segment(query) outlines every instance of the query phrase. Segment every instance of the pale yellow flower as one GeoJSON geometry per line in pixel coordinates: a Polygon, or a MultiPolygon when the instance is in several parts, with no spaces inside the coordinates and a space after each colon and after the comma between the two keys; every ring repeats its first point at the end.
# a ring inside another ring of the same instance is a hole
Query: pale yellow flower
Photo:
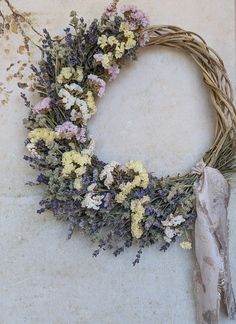
{"type": "Polygon", "coordinates": [[[66,81],[67,80],[68,80],[72,77],[74,72],[74,68],[70,67],[63,67],[60,72],[60,73],[57,77],[57,81],[58,83],[62,83],[66,81]]]}
{"type": "Polygon", "coordinates": [[[83,70],[82,68],[78,66],[75,71],[74,78],[76,80],[79,82],[81,82],[83,79],[83,70]]]}
{"type": "Polygon", "coordinates": [[[106,35],[103,35],[99,37],[98,40],[97,44],[98,44],[100,48],[104,49],[107,45],[108,43],[108,39],[106,35]]]}
{"type": "Polygon", "coordinates": [[[119,30],[120,32],[129,31],[129,29],[126,23],[124,21],[122,22],[121,22],[119,30]]]}
{"type": "Polygon", "coordinates": [[[115,58],[116,58],[118,59],[122,57],[125,51],[125,44],[124,42],[120,42],[122,43],[118,43],[116,46],[115,51],[115,58]]]}
{"type": "Polygon", "coordinates": [[[112,53],[110,52],[108,53],[103,55],[102,62],[101,60],[102,65],[105,69],[109,69],[111,66],[112,61],[113,57],[112,53]]]}
{"type": "Polygon", "coordinates": [[[128,162],[127,165],[126,165],[128,169],[132,170],[136,173],[138,173],[134,180],[136,186],[139,186],[145,189],[146,189],[149,183],[149,178],[148,174],[141,161],[132,161],[128,162]]]}
{"type": "Polygon", "coordinates": [[[40,140],[43,140],[47,146],[51,144],[55,139],[59,138],[59,133],[56,132],[47,128],[35,128],[35,129],[29,132],[28,137],[30,141],[30,142],[34,144],[40,140]]]}
{"type": "Polygon", "coordinates": [[[119,42],[115,36],[109,36],[107,41],[110,46],[116,45],[118,42],[119,44],[119,42]]]}
{"type": "Polygon", "coordinates": [[[144,205],[151,200],[150,199],[148,196],[144,196],[144,197],[140,199],[136,199],[131,201],[131,206],[130,208],[132,212],[131,215],[131,232],[133,237],[137,239],[138,239],[142,236],[143,232],[143,229],[141,223],[142,222],[145,211],[144,205]]]}
{"type": "Polygon", "coordinates": [[[117,196],[116,194],[116,199],[115,197],[116,202],[121,204],[122,203],[123,203],[126,198],[126,195],[122,192],[120,192],[117,196]]]}
{"type": "Polygon", "coordinates": [[[62,159],[62,163],[63,167],[62,174],[64,176],[69,176],[73,172],[75,173],[77,177],[79,177],[84,174],[86,170],[86,166],[91,164],[91,157],[87,155],[81,155],[80,152],[73,150],[63,153],[62,159]]]}
{"type": "Polygon", "coordinates": [[[75,179],[73,184],[75,189],[80,190],[82,186],[82,180],[79,178],[77,178],[75,179]]]}
{"type": "Polygon", "coordinates": [[[129,38],[133,39],[134,37],[135,36],[133,31],[129,30],[125,30],[124,32],[124,36],[127,38],[129,38]]]}
{"type": "Polygon", "coordinates": [[[141,161],[129,161],[126,166],[129,170],[133,170],[136,174],[132,182],[128,182],[125,184],[121,184],[120,187],[121,192],[117,194],[115,200],[119,203],[123,203],[123,202],[132,190],[137,187],[140,187],[146,189],[149,183],[149,178],[148,174],[143,165],[141,161]]]}
{"type": "Polygon", "coordinates": [[[180,244],[181,248],[188,250],[192,249],[192,243],[189,241],[182,241],[180,244]]]}
{"type": "Polygon", "coordinates": [[[61,83],[65,83],[72,79],[74,80],[78,80],[76,81],[81,82],[83,78],[83,70],[82,68],[78,66],[76,69],[72,67],[63,67],[61,70],[59,75],[57,76],[56,81],[61,84],[61,83]]]}
{"type": "Polygon", "coordinates": [[[128,38],[128,39],[125,45],[125,49],[128,50],[134,47],[135,47],[136,43],[136,40],[132,39],[133,38],[128,38]]]}
{"type": "Polygon", "coordinates": [[[95,114],[96,112],[96,105],[94,97],[92,91],[88,91],[86,95],[87,95],[86,102],[89,109],[91,113],[91,114],[95,114]]]}

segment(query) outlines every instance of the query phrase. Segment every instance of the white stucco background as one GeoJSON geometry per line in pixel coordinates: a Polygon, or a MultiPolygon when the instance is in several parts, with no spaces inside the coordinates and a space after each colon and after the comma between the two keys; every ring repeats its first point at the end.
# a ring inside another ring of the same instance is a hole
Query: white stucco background
{"type": "MultiPolygon", "coordinates": [[[[135,246],[116,258],[107,251],[94,259],[91,255],[95,247],[81,233],[76,233],[70,241],[66,240],[66,224],[56,221],[49,213],[42,216],[35,214],[42,193],[41,189],[29,188],[23,184],[32,179],[35,174],[22,159],[25,152],[23,143],[27,133],[22,125],[22,118],[28,113],[15,91],[7,107],[0,107],[0,167],[1,173],[0,184],[0,324],[196,324],[193,294],[192,275],[193,263],[191,251],[184,251],[177,244],[164,253],[153,247],[145,250],[140,264],[135,267],[131,266],[136,253],[135,246]]],[[[90,125],[91,132],[97,140],[97,154],[106,161],[113,160],[124,162],[130,159],[142,159],[149,170],[159,175],[174,174],[188,170],[198,161],[213,139],[214,113],[210,106],[208,95],[197,69],[190,59],[177,51],[156,48],[142,51],[139,60],[125,69],[114,83],[109,86],[106,96],[99,102],[98,112],[90,125]]],[[[194,31],[202,35],[224,60],[235,89],[236,56],[235,51],[235,8],[233,0],[137,0],[132,2],[148,13],[152,24],[170,24],[194,31]]],[[[68,20],[69,13],[72,9],[88,19],[100,16],[109,0],[55,0],[47,1],[11,0],[17,8],[33,12],[38,28],[46,26],[52,33],[60,33],[68,20]]],[[[231,263],[233,284],[236,290],[236,260],[235,256],[236,240],[236,187],[234,179],[231,183],[231,198],[229,210],[231,263]]],[[[5,72],[4,68],[14,59],[14,52],[10,57],[1,52],[0,79],[4,78],[5,72]]],[[[222,313],[221,323],[231,323],[222,313]]],[[[121,5],[129,2],[121,0],[121,5]]]]}

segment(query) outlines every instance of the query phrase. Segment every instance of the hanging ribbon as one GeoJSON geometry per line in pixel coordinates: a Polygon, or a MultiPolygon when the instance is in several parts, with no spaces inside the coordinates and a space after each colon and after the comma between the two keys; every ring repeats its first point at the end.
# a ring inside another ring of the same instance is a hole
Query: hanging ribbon
{"type": "Polygon", "coordinates": [[[193,171],[196,173],[201,173],[201,177],[196,181],[194,187],[196,199],[196,203],[197,217],[195,225],[195,246],[196,266],[194,276],[197,312],[197,324],[217,324],[219,321],[219,311],[221,300],[225,304],[227,313],[230,318],[234,318],[236,311],[236,307],[235,300],[231,283],[231,279],[229,261],[228,236],[228,228],[227,209],[229,198],[229,186],[223,175],[217,170],[213,168],[205,166],[204,162],[200,162],[193,171]]]}

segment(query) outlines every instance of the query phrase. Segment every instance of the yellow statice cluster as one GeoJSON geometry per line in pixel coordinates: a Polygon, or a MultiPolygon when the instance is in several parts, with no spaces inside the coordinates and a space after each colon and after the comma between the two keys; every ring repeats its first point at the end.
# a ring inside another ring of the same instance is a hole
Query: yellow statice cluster
{"type": "Polygon", "coordinates": [[[127,38],[127,40],[125,44],[125,49],[128,50],[134,47],[135,47],[136,43],[135,36],[134,32],[130,30],[125,22],[122,22],[120,26],[120,32],[123,32],[125,37],[127,38]]]}
{"type": "Polygon", "coordinates": [[[102,62],[101,60],[102,65],[104,68],[105,69],[109,69],[111,66],[113,59],[113,55],[110,51],[109,53],[103,55],[102,62]]]}
{"type": "MultiPolygon", "coordinates": [[[[103,35],[98,38],[98,43],[97,43],[101,49],[104,49],[108,45],[112,47],[114,44],[115,46],[115,58],[120,58],[123,56],[125,49],[125,42],[119,42],[115,36],[111,36],[107,37],[106,35],[103,35]]],[[[104,68],[108,68],[110,67],[111,59],[111,52],[108,53],[103,55],[102,64],[104,68]]]]}
{"type": "Polygon", "coordinates": [[[75,173],[76,174],[76,178],[74,182],[74,186],[78,191],[81,187],[81,177],[86,171],[86,166],[91,164],[91,157],[88,155],[83,155],[79,152],[74,150],[70,150],[72,151],[65,152],[62,157],[62,162],[63,168],[62,175],[66,177],[71,175],[71,173],[75,173]]]}
{"type": "Polygon", "coordinates": [[[92,91],[88,91],[86,95],[87,95],[86,102],[91,114],[95,114],[96,112],[96,105],[94,97],[92,91]]]}
{"type": "Polygon", "coordinates": [[[136,43],[136,40],[131,38],[128,38],[125,46],[126,50],[128,50],[134,47],[135,47],[136,43]]]}
{"type": "Polygon", "coordinates": [[[115,36],[109,36],[107,41],[110,46],[112,46],[118,44],[118,42],[119,42],[115,36]]]}
{"type": "Polygon", "coordinates": [[[103,49],[108,45],[112,46],[118,44],[119,42],[115,36],[111,36],[107,37],[106,35],[103,35],[98,38],[98,43],[97,43],[101,49],[103,49]]]}
{"type": "Polygon", "coordinates": [[[180,244],[181,248],[184,249],[188,250],[192,249],[192,243],[189,241],[182,241],[180,244]]]}
{"type": "Polygon", "coordinates": [[[71,67],[63,67],[61,70],[59,75],[57,76],[56,81],[61,84],[64,83],[65,83],[72,79],[77,81],[80,82],[82,81],[83,77],[83,69],[79,66],[75,68],[71,67]]]}
{"type": "Polygon", "coordinates": [[[131,191],[136,187],[147,188],[147,187],[149,183],[149,178],[148,174],[141,161],[129,161],[126,166],[129,170],[133,170],[136,174],[132,182],[129,182],[125,184],[121,184],[120,186],[121,192],[116,196],[115,200],[119,203],[123,203],[126,198],[131,191]]]}
{"type": "Polygon", "coordinates": [[[28,137],[31,143],[35,144],[36,143],[41,140],[43,140],[47,146],[51,144],[54,140],[59,138],[59,133],[56,132],[48,128],[35,128],[35,129],[29,132],[28,137]]]}
{"type": "MultiPolygon", "coordinates": [[[[115,45],[115,53],[114,55],[116,59],[117,59],[121,58],[124,54],[125,50],[128,50],[132,48],[136,45],[135,35],[133,31],[130,30],[124,22],[122,22],[120,28],[120,32],[123,32],[124,36],[126,39],[126,41],[122,41],[120,42],[115,36],[111,36],[107,37],[106,35],[103,35],[98,38],[98,44],[100,48],[104,50],[107,45],[111,46],[115,45]]],[[[111,65],[111,61],[112,63],[113,56],[111,52],[108,53],[103,55],[102,64],[105,69],[109,68],[111,65]]]]}
{"type": "Polygon", "coordinates": [[[98,44],[101,49],[103,49],[107,46],[108,42],[108,37],[105,35],[103,35],[99,37],[98,40],[97,44],[98,44]]]}
{"type": "Polygon", "coordinates": [[[115,58],[119,59],[120,58],[122,57],[125,51],[125,42],[120,42],[122,43],[118,43],[116,46],[115,51],[115,58]]]}
{"type": "Polygon", "coordinates": [[[142,197],[144,198],[132,200],[130,208],[132,213],[131,214],[131,233],[134,238],[138,239],[142,236],[143,232],[143,229],[141,224],[145,211],[144,204],[150,201],[150,198],[147,196],[142,197]]]}

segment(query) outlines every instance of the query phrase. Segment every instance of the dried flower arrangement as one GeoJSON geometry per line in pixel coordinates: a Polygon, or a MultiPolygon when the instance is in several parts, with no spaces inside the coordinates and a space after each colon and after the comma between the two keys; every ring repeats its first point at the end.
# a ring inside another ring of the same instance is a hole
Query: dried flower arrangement
{"type": "MultiPolygon", "coordinates": [[[[148,17],[134,6],[125,6],[118,14],[117,7],[118,0],[115,0],[105,11],[100,20],[95,19],[88,27],[83,18],[78,18],[76,11],[72,11],[70,25],[65,30],[65,36],[53,39],[45,29],[41,45],[37,45],[42,52],[43,56],[37,67],[33,66],[32,88],[38,92],[42,98],[40,102],[32,106],[26,95],[22,94],[25,104],[29,109],[29,117],[23,122],[29,131],[25,146],[30,154],[24,157],[34,169],[39,171],[36,183],[45,185],[45,193],[38,214],[50,209],[56,217],[69,223],[68,238],[71,237],[75,228],[82,230],[94,241],[98,242],[98,248],[92,255],[97,256],[101,250],[111,249],[116,256],[135,243],[139,246],[137,254],[133,264],[139,263],[143,248],[161,241],[161,250],[166,250],[178,237],[186,236],[180,244],[183,249],[190,249],[192,244],[187,231],[192,229],[197,217],[200,213],[201,197],[194,192],[198,192],[206,167],[219,170],[227,180],[236,169],[235,150],[236,113],[233,103],[232,89],[223,62],[199,35],[173,26],[149,26],[148,17]],[[158,178],[147,172],[141,161],[129,161],[125,166],[113,161],[107,164],[97,158],[95,151],[95,141],[89,134],[87,126],[89,120],[96,112],[96,99],[105,95],[106,83],[115,79],[126,62],[137,57],[138,48],[145,46],[165,46],[180,49],[189,54],[200,68],[206,85],[209,89],[212,103],[216,110],[217,116],[215,139],[213,144],[200,163],[188,173],[174,177],[158,178]]],[[[25,40],[25,48],[29,52],[28,39],[19,22],[19,13],[6,1],[11,9],[15,28],[19,29],[25,40]]],[[[231,307],[229,314],[233,314],[235,310],[231,307]]],[[[224,271],[229,266],[225,263],[224,271]]],[[[33,27],[27,19],[28,26],[33,27]]]]}
{"type": "Polygon", "coordinates": [[[94,20],[88,28],[83,19],[79,19],[74,11],[71,15],[70,28],[65,28],[65,38],[54,42],[46,31],[43,41],[44,57],[39,64],[39,69],[33,68],[37,79],[34,86],[44,98],[32,108],[25,124],[30,131],[25,145],[32,155],[25,157],[32,165],[41,171],[37,181],[46,184],[46,194],[41,203],[40,213],[46,210],[52,210],[55,215],[69,222],[69,230],[68,237],[71,237],[74,228],[78,227],[87,233],[93,241],[98,241],[100,248],[93,253],[97,255],[101,249],[113,249],[114,255],[117,255],[136,241],[139,245],[139,251],[133,264],[138,263],[142,249],[158,241],[163,242],[162,249],[166,250],[170,243],[175,241],[177,236],[182,236],[194,222],[196,215],[193,204],[193,193],[191,184],[196,177],[193,173],[183,177],[159,179],[148,173],[140,161],[130,161],[125,166],[113,161],[107,164],[99,160],[94,153],[95,143],[88,133],[87,124],[96,111],[96,98],[103,96],[107,82],[114,80],[127,60],[135,59],[138,48],[153,40],[147,28],[148,20],[144,13],[133,6],[123,7],[122,15],[118,15],[115,1],[105,12],[100,21],[94,20]]]}

